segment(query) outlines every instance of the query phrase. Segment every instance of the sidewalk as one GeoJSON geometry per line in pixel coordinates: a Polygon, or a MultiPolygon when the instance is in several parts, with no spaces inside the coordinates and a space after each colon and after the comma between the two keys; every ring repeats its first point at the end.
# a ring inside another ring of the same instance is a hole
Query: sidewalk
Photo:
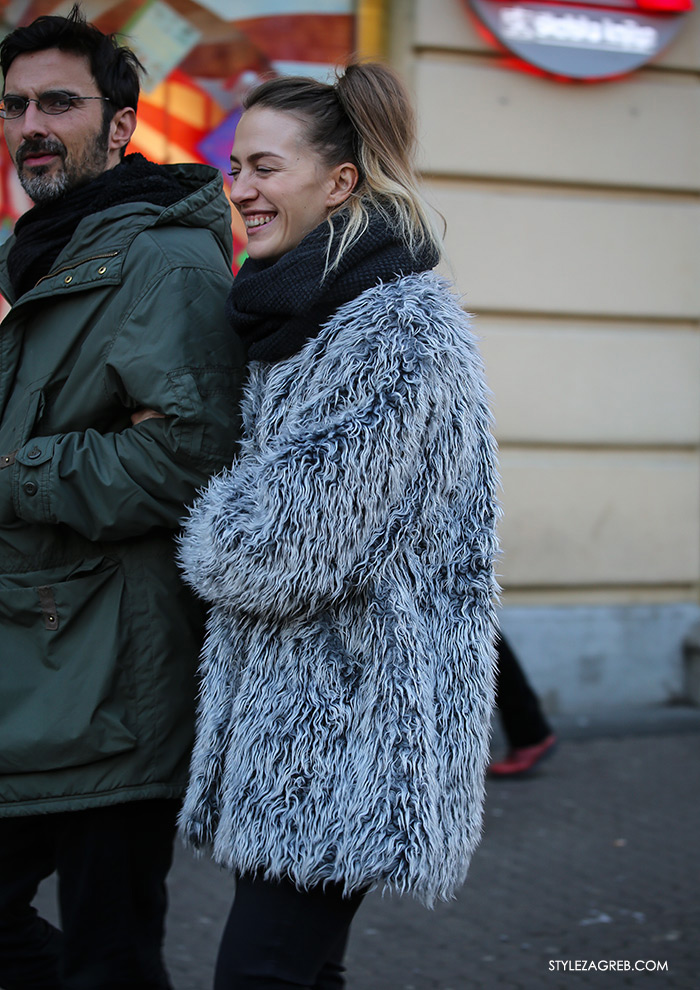
{"type": "MultiPolygon", "coordinates": [[[[575,990],[579,988],[700,989],[700,812],[697,787],[700,780],[700,711],[664,709],[654,713],[556,725],[562,741],[554,756],[530,780],[489,782],[484,837],[459,898],[430,912],[410,899],[370,896],[357,915],[348,953],[348,990],[575,990]],[[589,964],[610,961],[667,965],[664,971],[592,971],[589,964]]],[[[209,990],[216,948],[232,895],[230,879],[207,861],[195,861],[180,848],[170,880],[171,904],[166,952],[175,990],[209,990]]]]}

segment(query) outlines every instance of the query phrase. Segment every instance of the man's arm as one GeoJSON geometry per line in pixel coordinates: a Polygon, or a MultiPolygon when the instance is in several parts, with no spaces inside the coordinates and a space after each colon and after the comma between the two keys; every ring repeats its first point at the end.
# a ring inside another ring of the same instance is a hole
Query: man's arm
{"type": "Polygon", "coordinates": [[[157,526],[177,527],[187,504],[211,475],[233,459],[238,435],[238,402],[243,360],[242,347],[226,324],[222,309],[230,281],[222,274],[193,268],[174,271],[152,279],[123,321],[106,361],[105,388],[126,408],[158,411],[157,415],[119,432],[101,433],[94,429],[33,438],[18,450],[7,472],[13,513],[27,522],[66,524],[89,539],[120,539],[137,535],[157,526]]]}

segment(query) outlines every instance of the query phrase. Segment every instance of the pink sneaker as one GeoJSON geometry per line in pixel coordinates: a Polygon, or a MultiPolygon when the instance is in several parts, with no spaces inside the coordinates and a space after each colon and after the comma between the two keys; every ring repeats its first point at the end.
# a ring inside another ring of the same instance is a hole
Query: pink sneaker
{"type": "Polygon", "coordinates": [[[550,734],[541,743],[531,746],[511,749],[503,761],[492,763],[489,769],[489,775],[503,777],[523,775],[527,774],[542,760],[552,754],[557,744],[557,739],[554,734],[550,734]]]}

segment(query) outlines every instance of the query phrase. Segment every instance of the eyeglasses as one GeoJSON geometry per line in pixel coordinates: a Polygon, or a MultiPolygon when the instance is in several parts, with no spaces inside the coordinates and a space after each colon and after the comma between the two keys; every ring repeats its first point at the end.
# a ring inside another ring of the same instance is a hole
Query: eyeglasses
{"type": "Polygon", "coordinates": [[[42,112],[51,115],[58,115],[66,112],[73,108],[74,103],[94,99],[110,102],[109,98],[98,96],[79,96],[60,91],[51,91],[40,94],[38,100],[19,96],[8,96],[0,100],[0,117],[4,119],[15,119],[22,116],[30,103],[35,103],[42,112]]]}

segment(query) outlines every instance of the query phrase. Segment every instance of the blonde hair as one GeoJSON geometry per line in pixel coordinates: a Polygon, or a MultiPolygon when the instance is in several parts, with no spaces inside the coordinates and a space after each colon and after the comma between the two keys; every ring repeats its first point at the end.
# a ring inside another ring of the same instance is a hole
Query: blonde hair
{"type": "Polygon", "coordinates": [[[294,114],[305,128],[308,141],[329,168],[350,161],[358,168],[359,180],[351,196],[329,216],[328,270],[335,268],[345,253],[362,235],[367,228],[372,210],[381,213],[414,255],[427,246],[432,246],[439,256],[441,252],[441,236],[420,191],[414,162],[416,145],[416,120],[410,98],[404,84],[393,70],[377,62],[354,62],[331,85],[306,77],[280,77],[261,84],[247,95],[245,109],[260,106],[294,114]],[[348,216],[337,245],[333,245],[335,229],[330,220],[342,212],[348,216]]]}

